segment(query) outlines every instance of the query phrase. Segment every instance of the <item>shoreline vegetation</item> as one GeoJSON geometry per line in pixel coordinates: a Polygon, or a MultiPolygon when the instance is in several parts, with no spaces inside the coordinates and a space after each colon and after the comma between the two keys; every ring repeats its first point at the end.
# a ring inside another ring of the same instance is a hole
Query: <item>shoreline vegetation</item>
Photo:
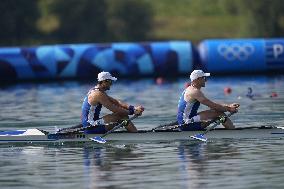
{"type": "Polygon", "coordinates": [[[131,0],[122,0],[118,1],[114,0],[70,0],[66,1],[62,0],[40,0],[36,1],[14,0],[2,0],[0,6],[1,13],[0,22],[3,29],[0,32],[0,46],[25,46],[74,43],[99,43],[122,42],[158,41],[169,40],[188,40],[196,44],[204,39],[217,38],[253,38],[280,37],[284,32],[284,5],[281,0],[276,0],[272,1],[266,0],[251,1],[241,0],[179,0],[175,1],[169,0],[141,0],[137,1],[131,0]]]}

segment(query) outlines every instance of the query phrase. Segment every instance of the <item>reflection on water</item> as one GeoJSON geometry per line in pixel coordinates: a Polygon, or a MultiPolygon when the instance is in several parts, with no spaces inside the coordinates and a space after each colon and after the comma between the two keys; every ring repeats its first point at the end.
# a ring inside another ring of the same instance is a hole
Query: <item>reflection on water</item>
{"type": "Polygon", "coordinates": [[[185,141],[165,143],[123,144],[93,145],[89,143],[88,144],[55,146],[48,145],[34,146],[4,147],[0,148],[0,181],[3,188],[88,188],[184,188],[247,188],[264,188],[269,185],[279,189],[283,182],[280,178],[284,176],[283,145],[283,140],[272,140],[268,141],[252,140],[245,141],[231,140],[226,141],[216,141],[207,143],[199,142],[189,142],[185,141]]]}

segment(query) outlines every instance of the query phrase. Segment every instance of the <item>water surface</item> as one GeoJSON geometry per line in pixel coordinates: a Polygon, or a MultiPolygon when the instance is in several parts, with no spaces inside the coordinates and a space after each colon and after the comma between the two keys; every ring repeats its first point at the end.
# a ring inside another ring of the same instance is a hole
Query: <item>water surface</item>
{"type": "MultiPolygon", "coordinates": [[[[18,146],[0,145],[0,178],[1,188],[123,188],[243,188],[283,188],[284,168],[284,144],[283,140],[219,140],[207,143],[186,141],[162,143],[151,143],[146,141],[142,143],[109,143],[105,145],[97,145],[91,143],[74,145],[22,145],[18,146]]],[[[88,90],[95,83],[68,82],[35,84],[29,83],[0,87],[0,130],[23,128],[49,128],[73,126],[79,122],[83,97],[88,90]]],[[[211,77],[208,81],[204,91],[207,96],[218,102],[239,102],[241,106],[239,113],[232,117],[237,127],[270,125],[283,126],[284,112],[284,80],[283,76],[268,77],[264,76],[256,76],[252,77],[211,77]],[[244,97],[248,87],[252,87],[254,91],[259,96],[255,101],[244,97]],[[229,95],[225,95],[223,91],[224,87],[231,87],[233,92],[229,95]],[[279,95],[275,98],[269,97],[273,91],[279,95]]],[[[135,120],[135,125],[140,129],[148,129],[174,120],[179,96],[183,89],[186,79],[181,78],[161,85],[156,85],[154,80],[129,81],[125,80],[116,82],[109,93],[110,95],[133,104],[142,104],[146,109],[144,115],[135,120]]],[[[102,113],[108,113],[105,109],[102,113]]]]}

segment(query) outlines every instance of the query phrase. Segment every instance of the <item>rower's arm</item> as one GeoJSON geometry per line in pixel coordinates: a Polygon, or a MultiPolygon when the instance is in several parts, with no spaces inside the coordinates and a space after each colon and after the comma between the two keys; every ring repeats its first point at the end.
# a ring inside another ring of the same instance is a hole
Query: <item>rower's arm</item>
{"type": "Polygon", "coordinates": [[[129,111],[126,109],[122,108],[112,101],[106,94],[99,91],[98,91],[89,95],[89,99],[88,100],[91,105],[96,105],[94,104],[100,103],[105,107],[114,113],[118,113],[122,115],[129,115],[129,111]]]}
{"type": "Polygon", "coordinates": [[[113,103],[123,109],[124,109],[128,110],[130,115],[134,114],[138,115],[142,115],[143,110],[144,112],[144,107],[140,105],[135,107],[132,105],[128,105],[128,104],[121,101],[115,99],[109,96],[107,96],[110,100],[113,103]]]}
{"type": "Polygon", "coordinates": [[[203,93],[200,91],[197,91],[191,95],[200,102],[200,103],[205,105],[212,109],[214,109],[221,112],[225,112],[230,110],[229,106],[225,105],[223,105],[216,103],[205,97],[203,93]]]}
{"type": "Polygon", "coordinates": [[[111,100],[109,101],[113,101],[111,102],[118,106],[123,107],[121,108],[128,109],[129,107],[129,105],[123,102],[113,98],[109,96],[107,97],[111,100]]]}

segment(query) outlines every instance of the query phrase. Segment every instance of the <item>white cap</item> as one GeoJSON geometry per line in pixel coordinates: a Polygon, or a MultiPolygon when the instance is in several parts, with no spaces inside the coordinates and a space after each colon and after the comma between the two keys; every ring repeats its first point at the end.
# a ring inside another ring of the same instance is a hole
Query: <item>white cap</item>
{"type": "Polygon", "coordinates": [[[207,76],[206,77],[210,76],[210,73],[205,73],[201,70],[195,70],[191,73],[190,77],[191,81],[193,81],[201,77],[207,76]]]}
{"type": "Polygon", "coordinates": [[[110,80],[115,81],[117,80],[117,78],[112,76],[109,72],[103,72],[105,71],[101,72],[98,74],[98,79],[97,77],[98,81],[110,80]]]}

